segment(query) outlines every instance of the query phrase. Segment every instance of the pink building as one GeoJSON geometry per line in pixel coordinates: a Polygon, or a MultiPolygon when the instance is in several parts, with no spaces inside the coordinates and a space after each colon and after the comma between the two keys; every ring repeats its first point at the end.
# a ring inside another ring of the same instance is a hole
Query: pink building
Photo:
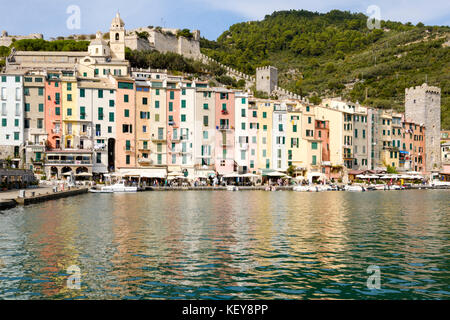
{"type": "Polygon", "coordinates": [[[48,146],[52,149],[57,149],[61,148],[62,124],[62,106],[61,102],[62,88],[61,82],[59,79],[59,74],[49,74],[47,80],[45,84],[45,115],[44,119],[45,123],[45,127],[48,137],[48,146]]]}
{"type": "Polygon", "coordinates": [[[332,170],[330,159],[330,138],[329,121],[317,120],[315,122],[314,138],[321,141],[322,148],[321,152],[322,162],[321,164],[322,168],[322,173],[324,173],[328,179],[340,179],[340,173],[332,170]]]}
{"type": "Polygon", "coordinates": [[[219,89],[214,93],[216,94],[215,117],[216,134],[215,153],[215,160],[216,172],[220,175],[231,173],[235,171],[234,153],[235,153],[234,147],[235,131],[235,93],[232,91],[224,89],[219,89]]]}
{"type": "Polygon", "coordinates": [[[115,169],[126,168],[132,168],[136,167],[136,135],[135,92],[134,83],[133,79],[124,77],[117,77],[115,80],[117,85],[116,104],[116,130],[115,153],[115,169]]]}

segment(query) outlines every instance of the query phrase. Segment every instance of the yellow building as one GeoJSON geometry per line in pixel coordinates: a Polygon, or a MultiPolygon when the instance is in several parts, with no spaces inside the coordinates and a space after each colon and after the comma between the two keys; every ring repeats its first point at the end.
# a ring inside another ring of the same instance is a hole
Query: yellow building
{"type": "Polygon", "coordinates": [[[303,130],[302,123],[302,114],[301,110],[296,108],[289,111],[287,115],[286,142],[287,156],[288,166],[293,166],[296,168],[295,175],[300,175],[304,176],[306,172],[307,168],[304,149],[301,148],[303,138],[302,135],[303,130]]]}
{"type": "Polygon", "coordinates": [[[271,163],[272,155],[272,118],[273,114],[274,102],[270,100],[256,100],[257,111],[258,121],[258,135],[257,139],[258,145],[258,155],[257,168],[261,171],[266,170],[272,168],[273,164],[271,163]]]}

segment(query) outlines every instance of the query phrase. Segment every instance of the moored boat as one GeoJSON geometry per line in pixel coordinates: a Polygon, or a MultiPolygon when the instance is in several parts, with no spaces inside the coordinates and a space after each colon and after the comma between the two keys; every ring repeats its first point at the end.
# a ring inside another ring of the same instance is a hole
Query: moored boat
{"type": "Polygon", "coordinates": [[[111,186],[106,186],[101,188],[101,191],[110,192],[137,192],[138,188],[136,187],[130,186],[126,186],[125,181],[123,180],[111,186]]]}
{"type": "Polygon", "coordinates": [[[362,192],[366,190],[363,187],[359,186],[346,186],[345,191],[354,192],[362,192]]]}

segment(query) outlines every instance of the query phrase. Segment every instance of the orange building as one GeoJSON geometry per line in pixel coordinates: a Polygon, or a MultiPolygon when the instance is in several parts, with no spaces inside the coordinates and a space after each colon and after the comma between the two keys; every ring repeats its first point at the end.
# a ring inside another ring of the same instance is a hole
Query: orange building
{"type": "Polygon", "coordinates": [[[417,124],[403,117],[402,130],[402,142],[399,161],[400,166],[408,170],[424,173],[426,173],[425,152],[425,129],[424,125],[417,124]]]}

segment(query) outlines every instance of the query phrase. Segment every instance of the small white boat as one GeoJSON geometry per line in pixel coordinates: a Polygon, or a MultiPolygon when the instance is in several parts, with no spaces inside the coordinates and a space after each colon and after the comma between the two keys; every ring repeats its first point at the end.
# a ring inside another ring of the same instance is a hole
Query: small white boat
{"type": "Polygon", "coordinates": [[[111,186],[106,186],[101,188],[101,191],[112,192],[137,192],[137,187],[130,186],[126,186],[124,180],[121,181],[111,186]]]}
{"type": "Polygon", "coordinates": [[[307,186],[295,186],[293,189],[293,191],[301,192],[305,192],[309,191],[307,186]]]}
{"type": "Polygon", "coordinates": [[[332,191],[332,190],[331,186],[327,185],[321,185],[317,186],[319,192],[328,191],[332,191]]]}
{"type": "Polygon", "coordinates": [[[93,189],[89,189],[88,191],[92,193],[112,193],[115,192],[111,190],[107,190],[93,189]]]}
{"type": "Polygon", "coordinates": [[[351,192],[362,192],[366,190],[363,187],[359,186],[346,186],[345,190],[351,192]]]}
{"type": "Polygon", "coordinates": [[[375,190],[386,190],[386,185],[382,184],[376,184],[378,185],[374,185],[375,190]]]}
{"type": "Polygon", "coordinates": [[[238,187],[234,186],[227,186],[227,191],[238,191],[239,190],[238,187]]]}

